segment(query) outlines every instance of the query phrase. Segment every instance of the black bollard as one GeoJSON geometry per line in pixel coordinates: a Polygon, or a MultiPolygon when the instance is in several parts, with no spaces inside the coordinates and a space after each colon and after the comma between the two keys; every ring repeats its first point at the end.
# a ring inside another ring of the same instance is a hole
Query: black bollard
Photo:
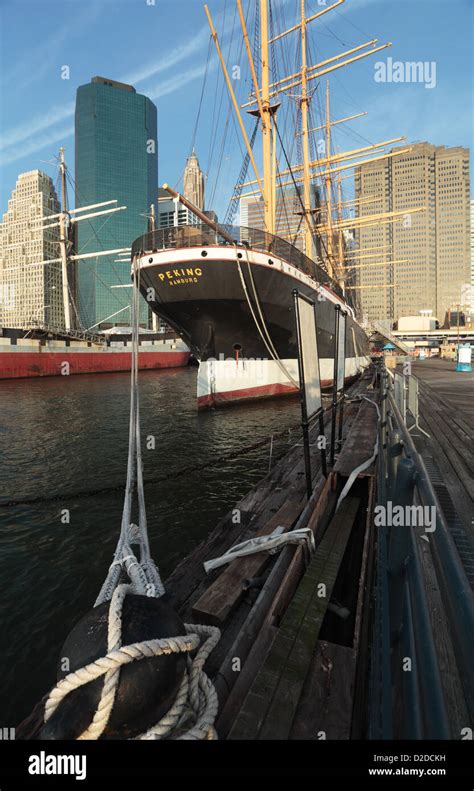
{"type": "MultiPolygon", "coordinates": [[[[102,739],[122,739],[133,738],[157,723],[173,704],[184,674],[186,653],[179,653],[137,660],[121,667],[118,687],[113,708],[102,739]]],[[[122,615],[122,646],[147,640],[186,635],[183,623],[165,597],[157,598],[131,594],[124,599],[122,615]]],[[[58,680],[107,654],[107,638],[109,602],[105,602],[87,613],[74,627],[63,644],[58,666],[58,680]]],[[[103,676],[77,689],[67,695],[41,729],[38,739],[75,739],[90,725],[99,702],[104,680],[103,676]]]]}

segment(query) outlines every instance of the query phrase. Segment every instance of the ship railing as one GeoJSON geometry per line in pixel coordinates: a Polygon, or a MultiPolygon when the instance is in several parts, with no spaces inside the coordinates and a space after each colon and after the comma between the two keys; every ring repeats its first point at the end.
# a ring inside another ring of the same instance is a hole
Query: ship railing
{"type": "Polygon", "coordinates": [[[398,338],[394,336],[389,326],[390,322],[385,323],[381,321],[372,320],[370,323],[371,329],[373,333],[377,333],[390,342],[406,355],[410,354],[411,349],[398,338]]]}
{"type": "Polygon", "coordinates": [[[435,490],[398,405],[392,376],[382,364],[378,372],[381,396],[379,435],[377,516],[375,520],[377,555],[377,583],[375,596],[370,715],[370,739],[430,739],[463,738],[462,733],[454,733],[448,712],[450,704],[447,688],[442,682],[439,661],[439,642],[432,616],[431,590],[438,588],[466,706],[471,717],[474,713],[474,680],[472,674],[472,635],[474,631],[474,610],[473,593],[435,490]],[[422,523],[414,517],[414,507],[423,516],[422,523]],[[391,693],[394,689],[398,690],[396,699],[391,693]]]}
{"type": "Polygon", "coordinates": [[[198,247],[223,246],[230,246],[229,235],[237,246],[244,246],[251,250],[264,252],[270,256],[278,257],[321,283],[328,285],[337,293],[341,294],[340,288],[322,267],[307,256],[293,244],[280,237],[255,228],[230,225],[219,225],[220,232],[204,225],[183,225],[159,229],[148,233],[135,240],[132,246],[132,257],[136,255],[142,255],[169,249],[178,249],[198,247]]]}
{"type": "Polygon", "coordinates": [[[24,327],[25,330],[37,332],[41,332],[50,334],[68,339],[81,340],[105,345],[107,339],[98,334],[91,333],[85,330],[75,329],[66,329],[41,321],[35,320],[30,323],[28,327],[24,327]]]}

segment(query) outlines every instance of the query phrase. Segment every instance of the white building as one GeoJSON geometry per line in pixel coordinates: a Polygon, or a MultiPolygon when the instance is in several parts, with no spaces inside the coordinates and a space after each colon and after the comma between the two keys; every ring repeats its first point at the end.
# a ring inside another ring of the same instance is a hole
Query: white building
{"type": "Polygon", "coordinates": [[[39,170],[21,173],[8,203],[8,208],[0,225],[0,327],[26,328],[37,322],[44,322],[59,327],[65,326],[62,299],[61,263],[41,265],[42,260],[59,258],[58,227],[43,231],[39,218],[60,212],[60,204],[51,178],[39,170]]]}
{"type": "Polygon", "coordinates": [[[178,198],[172,198],[166,190],[158,188],[158,219],[157,228],[159,229],[179,226],[180,225],[199,225],[200,221],[197,216],[181,203],[178,198]]]}

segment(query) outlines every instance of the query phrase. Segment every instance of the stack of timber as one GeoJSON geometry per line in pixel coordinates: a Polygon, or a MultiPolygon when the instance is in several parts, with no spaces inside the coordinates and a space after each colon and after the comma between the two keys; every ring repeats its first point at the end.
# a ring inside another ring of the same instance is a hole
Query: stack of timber
{"type": "Polygon", "coordinates": [[[371,389],[372,371],[368,371],[348,391],[349,402],[345,406],[342,450],[327,478],[322,477],[316,427],[310,433],[314,493],[307,502],[302,445],[297,443],[275,466],[273,470],[220,521],[209,537],[179,564],[165,585],[172,592],[174,603],[184,620],[218,625],[223,636],[205,666],[216,687],[220,706],[216,725],[220,738],[295,738],[318,739],[323,731],[326,738],[347,738],[359,735],[364,728],[369,613],[373,543],[371,514],[375,495],[374,467],[364,471],[336,513],[337,498],[352,470],[372,455],[377,431],[376,409],[357,397],[371,389]],[[202,562],[223,554],[235,544],[252,537],[270,534],[277,527],[286,531],[309,526],[315,538],[316,552],[311,559],[304,546],[286,545],[278,554],[260,553],[235,560],[206,575],[202,562]],[[235,513],[241,516],[236,525],[235,513]]]}

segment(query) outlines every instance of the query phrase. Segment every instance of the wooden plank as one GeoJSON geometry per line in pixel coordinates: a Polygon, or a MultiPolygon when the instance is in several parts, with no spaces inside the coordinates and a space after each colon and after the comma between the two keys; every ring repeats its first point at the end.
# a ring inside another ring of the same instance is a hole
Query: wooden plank
{"type": "Polygon", "coordinates": [[[334,473],[331,471],[323,486],[319,497],[308,521],[306,527],[312,530],[316,543],[318,543],[320,530],[324,524],[323,518],[325,515],[330,501],[334,506],[337,499],[337,495],[333,490],[333,484],[335,477],[334,473]]]}
{"type": "Polygon", "coordinates": [[[315,573],[312,580],[314,585],[312,598],[287,661],[258,739],[288,739],[306,678],[327,608],[360,503],[359,499],[351,498],[346,513],[341,513],[342,507],[333,519],[332,528],[337,530],[337,536],[322,574],[315,573]],[[320,598],[317,594],[317,586],[322,583],[326,584],[326,597],[320,598]]]}
{"type": "MultiPolygon", "coordinates": [[[[220,738],[226,737],[252,683],[267,654],[277,630],[274,625],[279,623],[281,617],[286,610],[305,570],[305,553],[302,547],[288,546],[282,551],[259,596],[226,656],[214,681],[220,704],[221,712],[216,725],[220,738]],[[235,657],[239,657],[241,670],[236,672],[234,663],[235,657]]],[[[332,490],[331,473],[328,479],[319,478],[312,497],[293,528],[308,527],[317,533],[327,517],[326,513],[333,507],[336,495],[332,490]]]]}
{"type": "Polygon", "coordinates": [[[472,475],[474,468],[474,455],[469,444],[467,439],[462,439],[454,433],[454,428],[445,410],[441,409],[432,399],[427,399],[421,398],[421,416],[432,425],[436,425],[436,436],[449,448],[459,457],[459,462],[465,466],[468,475],[472,475]]]}
{"type": "Polygon", "coordinates": [[[311,662],[289,735],[289,739],[308,740],[318,740],[322,739],[341,740],[350,738],[351,728],[352,705],[356,664],[356,657],[353,649],[333,643],[318,641],[311,662]]]}
{"type": "Polygon", "coordinates": [[[287,738],[310,658],[311,645],[315,645],[327,605],[360,502],[357,498],[346,498],[328,528],[282,620],[281,626],[268,655],[247,696],[229,735],[231,739],[266,738],[287,738]],[[326,598],[322,599],[317,594],[320,582],[326,583],[326,598]],[[268,729],[263,727],[268,721],[268,729]]]}
{"type": "Polygon", "coordinates": [[[450,438],[446,437],[440,426],[440,420],[433,415],[430,411],[422,410],[422,417],[428,427],[430,433],[434,435],[438,443],[447,457],[457,476],[466,490],[468,495],[472,488],[472,476],[471,472],[465,465],[456,448],[451,443],[450,438]]]}
{"type": "MultiPolygon", "coordinates": [[[[378,427],[378,418],[376,408],[366,401],[362,401],[358,413],[353,422],[343,446],[343,452],[338,455],[333,471],[345,477],[349,477],[351,471],[372,456],[376,439],[378,427]]],[[[374,464],[361,474],[365,476],[374,474],[374,464]]]]}
{"type": "Polygon", "coordinates": [[[370,632],[373,616],[372,609],[375,566],[374,560],[375,542],[374,509],[376,501],[376,482],[373,478],[369,480],[367,513],[365,524],[365,535],[360,569],[359,584],[359,590],[357,602],[353,644],[354,654],[356,664],[352,706],[351,732],[350,739],[363,739],[366,730],[367,704],[369,693],[371,647],[370,632]]]}
{"type": "Polygon", "coordinates": [[[286,608],[304,571],[303,547],[288,546],[283,550],[277,563],[266,583],[261,595],[261,599],[272,598],[272,603],[262,617],[262,606],[258,600],[242,629],[241,633],[230,649],[217,678],[214,682],[220,703],[227,697],[226,690],[231,689],[216,725],[220,738],[225,738],[230,730],[245,697],[259,669],[262,665],[278,630],[276,625],[281,614],[286,608]],[[240,659],[242,668],[237,674],[232,666],[235,656],[240,659]],[[283,578],[279,567],[281,561],[282,566],[287,565],[283,578]],[[288,566],[285,555],[292,558],[288,566]],[[222,677],[225,684],[218,683],[222,677]]]}
{"type": "MultiPolygon", "coordinates": [[[[259,574],[268,560],[268,553],[263,552],[234,560],[228,565],[193,606],[193,616],[200,621],[218,625],[225,622],[244,594],[242,586],[242,581],[247,578],[251,578],[259,574]]],[[[286,502],[275,514],[255,535],[260,536],[271,534],[278,527],[285,527],[285,532],[291,528],[304,507],[304,501],[300,499],[286,502]]]]}

